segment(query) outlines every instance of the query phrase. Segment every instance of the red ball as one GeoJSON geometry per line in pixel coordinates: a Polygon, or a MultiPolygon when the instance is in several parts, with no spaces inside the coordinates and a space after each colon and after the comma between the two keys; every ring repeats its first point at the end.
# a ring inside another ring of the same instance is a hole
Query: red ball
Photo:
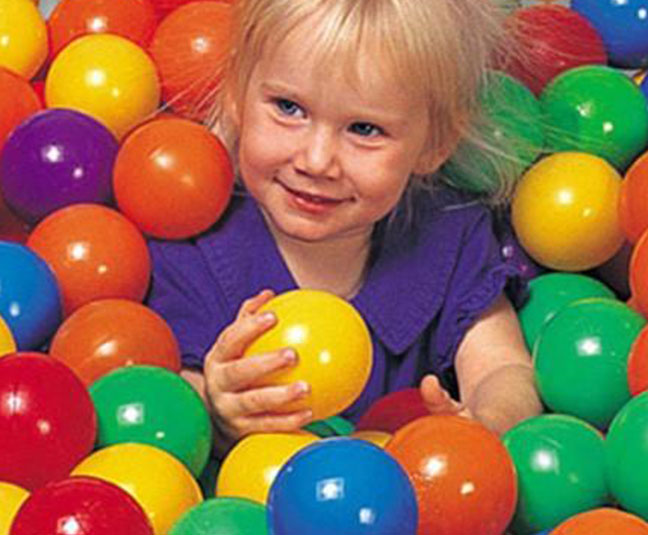
{"type": "Polygon", "coordinates": [[[0,95],[2,95],[2,106],[0,106],[0,150],[4,145],[6,139],[13,130],[21,123],[29,117],[42,109],[43,106],[37,94],[28,81],[20,76],[4,68],[0,68],[0,95]]]}
{"type": "MultiPolygon", "coordinates": [[[[175,10],[184,5],[197,0],[152,0],[157,15],[159,19],[163,18],[170,13],[175,10]]],[[[235,0],[211,0],[214,1],[218,1],[231,4],[235,0]]]]}
{"type": "Polygon", "coordinates": [[[3,199],[2,195],[0,195],[0,240],[16,242],[21,243],[25,243],[28,237],[30,231],[29,226],[27,223],[17,217],[6,205],[3,199]]]}
{"type": "Polygon", "coordinates": [[[233,11],[232,6],[225,2],[199,1],[182,6],[173,12],[162,21],[155,32],[149,49],[160,75],[163,99],[179,115],[201,122],[208,117],[213,108],[222,77],[222,72],[229,53],[233,11]]]}
{"type": "Polygon", "coordinates": [[[392,434],[405,425],[418,418],[429,415],[429,411],[426,407],[419,389],[417,388],[410,388],[387,394],[373,403],[360,419],[355,427],[357,431],[365,430],[384,431],[392,434]]]}
{"type": "Polygon", "coordinates": [[[14,353],[0,359],[0,480],[16,484],[29,490],[34,490],[51,481],[66,477],[73,467],[91,452],[96,437],[97,425],[94,406],[84,385],[69,368],[60,362],[38,353],[14,353]]]}
{"type": "Polygon", "coordinates": [[[144,511],[130,495],[116,485],[103,480],[87,477],[73,477],[46,485],[32,493],[22,505],[12,523],[10,535],[153,535],[153,530],[144,511]]]}
{"type": "Polygon", "coordinates": [[[544,4],[532,6],[516,10],[507,19],[507,25],[514,41],[515,50],[502,66],[507,72],[521,81],[538,96],[548,82],[563,71],[582,65],[607,63],[607,55],[601,36],[586,18],[565,6],[544,4]]]}
{"type": "Polygon", "coordinates": [[[75,38],[88,34],[99,33],[112,33],[129,39],[143,48],[147,47],[157,24],[155,10],[150,0],[62,0],[53,11],[48,21],[50,41],[50,51],[52,58],[75,38]]]}
{"type": "Polygon", "coordinates": [[[641,236],[635,245],[631,255],[629,271],[630,274],[629,279],[631,293],[636,305],[644,315],[648,314],[648,229],[641,236]]]}
{"type": "Polygon", "coordinates": [[[164,118],[147,122],[129,135],[120,149],[115,162],[113,174],[114,195],[121,211],[145,233],[155,237],[169,239],[183,239],[205,231],[219,219],[228,204],[233,187],[234,175],[227,151],[219,140],[203,126],[184,119],[164,118]]]}
{"type": "Polygon", "coordinates": [[[142,301],[148,288],[150,276],[150,258],[144,238],[135,225],[119,212],[100,205],[90,204],[75,204],[55,211],[40,222],[28,237],[27,245],[45,260],[54,272],[63,296],[64,311],[67,316],[81,306],[92,301],[105,298],[120,298],[142,301]]]}
{"type": "Polygon", "coordinates": [[[385,450],[395,458],[407,472],[414,487],[419,508],[419,520],[418,535],[502,535],[514,514],[517,498],[517,478],[512,460],[506,448],[496,435],[478,422],[457,416],[435,415],[418,419],[401,428],[386,445],[385,450]]]}

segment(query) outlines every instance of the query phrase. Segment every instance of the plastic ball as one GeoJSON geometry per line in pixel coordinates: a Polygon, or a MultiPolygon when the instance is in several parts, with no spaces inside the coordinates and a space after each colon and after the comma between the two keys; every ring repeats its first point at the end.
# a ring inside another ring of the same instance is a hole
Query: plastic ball
{"type": "Polygon", "coordinates": [[[38,71],[46,59],[48,51],[48,38],[46,25],[37,8],[31,0],[3,0],[0,4],[0,65],[28,79],[32,78],[38,71]]]}
{"type": "Polygon", "coordinates": [[[648,328],[644,327],[636,338],[631,347],[628,359],[627,373],[628,383],[631,395],[634,396],[644,391],[648,390],[648,328]]]}
{"type": "Polygon", "coordinates": [[[627,377],[628,358],[631,346],[646,322],[642,316],[620,302],[605,298],[591,298],[578,301],[563,308],[542,330],[533,351],[536,381],[541,398],[548,407],[554,411],[573,415],[583,419],[600,429],[605,429],[619,409],[630,399],[627,377]]]}
{"type": "Polygon", "coordinates": [[[563,307],[578,300],[593,297],[604,297],[615,299],[615,293],[604,284],[596,279],[582,274],[568,273],[547,273],[531,280],[528,285],[529,293],[528,299],[518,312],[518,317],[527,346],[531,352],[542,329],[563,307]]]}
{"type": "Polygon", "coordinates": [[[42,105],[38,96],[35,91],[26,79],[12,72],[5,68],[0,68],[0,93],[2,96],[3,104],[0,108],[0,149],[2,149],[6,140],[9,135],[19,124],[32,115],[42,109],[42,105]]]}
{"type": "Polygon", "coordinates": [[[96,477],[115,484],[130,494],[143,509],[152,525],[155,535],[166,535],[175,522],[187,511],[202,501],[203,497],[198,485],[187,468],[171,454],[150,445],[130,443],[113,445],[94,452],[74,468],[70,475],[96,477]]]}
{"type": "Polygon", "coordinates": [[[8,326],[0,315],[0,357],[4,355],[12,353],[16,351],[16,347],[14,338],[8,326]]]}
{"type": "MultiPolygon", "coordinates": [[[[178,8],[195,0],[151,0],[154,6],[158,17],[158,19],[162,19],[167,15],[178,8]]],[[[234,0],[211,0],[221,2],[232,3],[234,0]]]]}
{"type": "Polygon", "coordinates": [[[73,477],[54,482],[36,490],[25,502],[16,516],[9,535],[58,534],[111,535],[121,534],[136,535],[153,535],[152,527],[142,509],[131,496],[118,487],[105,481],[93,478],[73,477]]]}
{"type": "Polygon", "coordinates": [[[0,157],[0,189],[7,203],[23,220],[34,223],[56,210],[71,204],[86,202],[108,204],[112,199],[112,170],[118,147],[116,139],[103,125],[87,115],[68,109],[51,109],[36,114],[18,126],[8,138],[0,157]]]}
{"type": "Polygon", "coordinates": [[[4,482],[0,482],[0,502],[2,506],[0,509],[0,533],[8,534],[14,518],[20,507],[29,496],[29,492],[19,486],[4,482]]]}
{"type": "Polygon", "coordinates": [[[574,68],[562,73],[546,86],[540,97],[540,103],[545,118],[548,148],[553,151],[576,151],[590,153],[606,159],[622,172],[645,148],[648,143],[648,108],[641,90],[623,73],[606,66],[593,65],[574,68]]]}
{"type": "Polygon", "coordinates": [[[355,427],[352,422],[338,415],[335,415],[323,420],[312,421],[306,425],[302,427],[302,430],[309,432],[321,438],[326,438],[338,436],[347,436],[354,432],[355,427]]]}
{"type": "Polygon", "coordinates": [[[153,115],[159,104],[160,90],[156,67],[145,51],[130,40],[111,34],[95,34],[78,38],[60,52],[51,65],[46,80],[46,101],[49,108],[58,107],[74,109],[90,115],[104,124],[119,140],[131,129],[153,115]]]}
{"type": "Polygon", "coordinates": [[[506,59],[510,61],[503,66],[508,73],[520,80],[535,94],[539,95],[546,85],[559,74],[574,67],[591,64],[607,64],[607,54],[601,37],[598,32],[587,19],[578,13],[562,5],[546,4],[527,6],[513,12],[506,20],[506,24],[514,39],[516,51],[506,59]]]}
{"type": "Polygon", "coordinates": [[[280,470],[270,490],[268,501],[268,521],[270,532],[274,535],[328,535],[332,533],[384,535],[416,535],[417,509],[415,494],[406,473],[395,460],[381,449],[364,441],[341,437],[322,440],[308,446],[297,453],[280,470]]]}
{"type": "Polygon", "coordinates": [[[354,402],[361,393],[368,380],[372,365],[372,345],[368,329],[363,319],[351,304],[330,293],[314,290],[293,290],[277,296],[261,307],[260,311],[272,311],[278,320],[276,325],[258,338],[246,349],[244,356],[249,358],[288,347],[294,348],[298,355],[298,364],[290,369],[270,374],[255,386],[287,385],[298,381],[304,381],[310,385],[310,392],[302,399],[285,405],[282,410],[286,412],[308,409],[312,410],[314,420],[324,419],[340,413],[354,402]]]}
{"type": "Polygon", "coordinates": [[[544,147],[545,138],[539,103],[532,93],[520,82],[503,73],[493,71],[480,92],[479,96],[486,123],[480,127],[484,138],[488,144],[507,156],[488,156],[469,141],[462,141],[444,168],[448,181],[459,188],[479,194],[491,194],[502,193],[502,187],[498,179],[502,169],[509,168],[512,176],[519,176],[530,165],[534,162],[544,147]],[[474,176],[480,176],[479,182],[475,180],[474,176]]]}
{"type": "Polygon", "coordinates": [[[222,79],[222,73],[229,51],[233,9],[228,2],[199,1],[181,6],[166,17],[157,28],[151,41],[150,52],[160,73],[163,100],[177,113],[185,117],[201,122],[206,119],[212,110],[222,79]]]}
{"type": "Polygon", "coordinates": [[[0,197],[0,241],[6,241],[24,244],[29,236],[30,228],[28,224],[17,217],[6,205],[1,194],[0,197]]]}
{"type": "Polygon", "coordinates": [[[116,368],[134,365],[147,365],[158,366],[178,373],[181,367],[179,346],[175,335],[164,319],[151,309],[139,303],[123,299],[103,299],[83,305],[67,318],[57,330],[51,342],[49,352],[51,356],[65,363],[88,385],[116,368]]]}
{"type": "Polygon", "coordinates": [[[518,499],[515,515],[510,527],[512,533],[532,533],[555,526],[575,514],[606,504],[609,498],[609,493],[606,480],[605,445],[603,435],[592,426],[572,416],[552,414],[528,419],[521,422],[508,431],[502,439],[514,462],[518,480],[518,499]]]}
{"type": "Polygon", "coordinates": [[[578,514],[562,523],[549,533],[552,535],[590,535],[594,533],[608,533],[618,535],[648,535],[648,523],[636,516],[617,509],[607,508],[598,508],[578,514]]]}
{"type": "Polygon", "coordinates": [[[27,245],[44,259],[54,272],[61,289],[65,314],[69,315],[83,305],[95,300],[107,298],[119,298],[142,301],[147,290],[150,276],[150,259],[145,240],[134,224],[117,211],[96,204],[76,204],[59,210],[49,215],[36,226],[29,237],[27,245]]]}
{"type": "Polygon", "coordinates": [[[200,396],[187,381],[178,375],[162,368],[150,366],[131,366],[113,371],[93,383],[89,389],[98,417],[98,432],[96,444],[101,447],[130,442],[149,444],[157,447],[175,456],[190,470],[194,477],[198,477],[206,465],[212,446],[212,426],[211,419],[200,396]]]}
{"type": "Polygon", "coordinates": [[[56,7],[49,18],[48,25],[50,36],[51,55],[55,56],[75,38],[92,33],[112,33],[128,39],[132,41],[143,48],[147,47],[157,24],[157,20],[154,8],[150,0],[121,0],[116,2],[112,0],[63,0],[56,7]]]}
{"type": "Polygon", "coordinates": [[[648,393],[644,392],[634,397],[619,410],[609,428],[606,440],[606,458],[608,481],[612,493],[617,502],[626,510],[643,518],[648,518],[648,488],[645,483],[648,472],[648,393]]]}
{"type": "Polygon", "coordinates": [[[295,454],[310,444],[316,442],[319,438],[309,433],[301,432],[299,433],[259,433],[250,435],[242,439],[227,455],[221,465],[217,481],[216,496],[246,498],[265,505],[273,482],[283,465],[295,454]]]}
{"type": "Polygon", "coordinates": [[[637,159],[631,166],[626,173],[622,182],[618,208],[621,227],[627,239],[634,243],[638,241],[641,236],[648,228],[648,152],[637,159]]]}
{"type": "Polygon", "coordinates": [[[72,371],[62,364],[42,354],[34,353],[16,353],[0,358],[0,399],[4,400],[0,412],[0,480],[17,484],[29,490],[33,490],[51,481],[65,477],[72,468],[91,451],[95,440],[97,423],[94,408],[88,392],[72,371]]]}
{"type": "Polygon", "coordinates": [[[518,182],[512,201],[512,223],[520,243],[531,257],[541,264],[552,269],[564,271],[582,271],[602,264],[614,256],[622,247],[625,240],[620,227],[617,206],[622,179],[616,170],[603,159],[589,154],[572,152],[556,153],[545,158],[533,166],[518,182]]]}
{"type": "Polygon", "coordinates": [[[509,453],[496,435],[478,422],[454,415],[437,415],[421,418],[410,423],[396,432],[385,448],[407,471],[415,489],[419,511],[418,535],[436,534],[453,535],[479,534],[484,535],[501,535],[511,519],[515,510],[517,495],[517,485],[515,469],[509,453]]]}
{"type": "Polygon", "coordinates": [[[169,239],[182,239],[198,234],[213,225],[221,216],[228,204],[233,187],[234,173],[227,151],[218,138],[203,126],[183,119],[165,118],[151,121],[141,126],[128,136],[121,147],[115,163],[113,183],[117,203],[121,211],[145,233],[154,237],[169,239]]]}
{"type": "Polygon", "coordinates": [[[366,431],[358,431],[351,434],[350,437],[353,438],[367,441],[379,447],[384,448],[391,439],[392,438],[392,434],[381,431],[364,430],[366,431]]]}
{"type": "Polygon", "coordinates": [[[418,388],[410,388],[389,393],[375,401],[360,418],[356,426],[356,430],[375,430],[393,433],[402,427],[418,418],[429,415],[429,411],[418,388]]]}
{"type": "Polygon", "coordinates": [[[609,56],[610,63],[618,67],[637,68],[648,65],[648,44],[646,12],[648,8],[648,2],[644,0],[625,0],[621,2],[617,0],[571,0],[571,9],[587,18],[598,31],[602,38],[609,56]]]}
{"type": "Polygon", "coordinates": [[[206,500],[188,511],[176,522],[169,533],[170,535],[268,535],[265,507],[250,500],[238,498],[216,498],[206,500]]]}
{"type": "Polygon", "coordinates": [[[648,230],[641,237],[635,245],[631,255],[629,271],[631,292],[636,305],[644,314],[648,313],[648,230]]]}
{"type": "Polygon", "coordinates": [[[0,241],[0,314],[12,333],[17,347],[22,350],[39,348],[56,330],[61,320],[61,293],[55,276],[42,257],[23,245],[0,241]]]}

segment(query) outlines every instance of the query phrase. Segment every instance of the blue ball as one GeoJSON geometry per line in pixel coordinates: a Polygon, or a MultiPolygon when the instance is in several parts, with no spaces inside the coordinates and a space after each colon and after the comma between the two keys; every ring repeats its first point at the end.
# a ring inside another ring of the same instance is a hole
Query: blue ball
{"type": "Polygon", "coordinates": [[[416,535],[418,515],[415,493],[406,473],[394,458],[378,447],[366,441],[344,437],[337,437],[319,441],[301,450],[285,463],[271,486],[267,505],[268,511],[268,523],[270,535],[330,535],[334,533],[348,535],[416,535]]]}
{"type": "Polygon", "coordinates": [[[54,333],[62,320],[61,294],[55,276],[43,259],[25,246],[16,243],[0,241],[0,314],[13,334],[18,350],[36,350],[54,333]]]}
{"type": "Polygon", "coordinates": [[[648,0],[572,0],[571,8],[589,20],[601,36],[608,54],[610,63],[615,66],[627,68],[639,68],[648,66],[648,0]]]}

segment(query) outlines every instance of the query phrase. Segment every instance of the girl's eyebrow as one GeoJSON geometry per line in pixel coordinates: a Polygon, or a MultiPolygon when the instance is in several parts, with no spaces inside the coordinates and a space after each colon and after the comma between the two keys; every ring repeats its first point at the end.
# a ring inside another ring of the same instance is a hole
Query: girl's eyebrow
{"type": "Polygon", "coordinates": [[[280,94],[289,98],[298,98],[297,92],[289,87],[280,83],[272,82],[261,82],[261,90],[265,93],[271,93],[280,94]]]}

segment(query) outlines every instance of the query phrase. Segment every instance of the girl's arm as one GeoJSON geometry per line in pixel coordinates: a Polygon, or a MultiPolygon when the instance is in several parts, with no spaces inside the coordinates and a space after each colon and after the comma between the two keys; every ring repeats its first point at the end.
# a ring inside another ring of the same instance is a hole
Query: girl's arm
{"type": "Polygon", "coordinates": [[[534,373],[530,355],[527,350],[515,311],[507,299],[502,295],[480,318],[467,333],[460,345],[457,354],[455,364],[459,385],[461,400],[475,418],[497,433],[502,434],[519,422],[542,412],[542,405],[534,383],[534,373]]]}
{"type": "Polygon", "coordinates": [[[421,385],[421,393],[431,413],[453,413],[473,417],[498,434],[502,434],[519,422],[542,412],[542,406],[534,382],[534,374],[530,356],[526,348],[515,312],[506,298],[502,295],[467,332],[457,351],[455,366],[459,384],[461,403],[453,401],[434,376],[426,376],[421,385]]]}

